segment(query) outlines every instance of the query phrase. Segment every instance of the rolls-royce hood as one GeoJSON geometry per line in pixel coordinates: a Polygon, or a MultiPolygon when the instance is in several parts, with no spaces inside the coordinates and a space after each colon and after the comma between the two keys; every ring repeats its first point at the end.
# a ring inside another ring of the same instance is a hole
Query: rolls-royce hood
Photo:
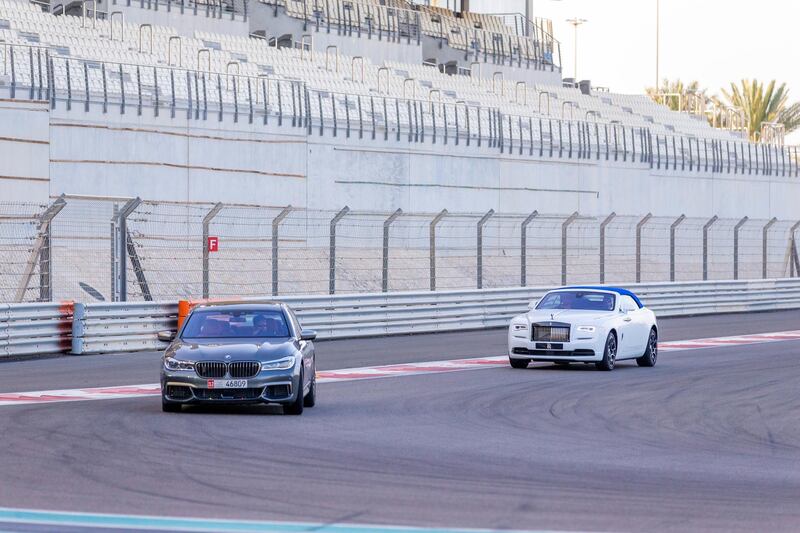
{"type": "Polygon", "coordinates": [[[296,354],[298,349],[293,339],[276,339],[268,342],[212,342],[201,344],[189,342],[177,342],[170,347],[166,354],[168,356],[190,361],[214,360],[223,361],[240,361],[244,360],[253,361],[268,361],[296,354]]]}
{"type": "Polygon", "coordinates": [[[532,310],[527,313],[527,317],[530,323],[553,322],[563,322],[567,323],[586,322],[591,322],[608,319],[614,315],[613,311],[575,310],[568,309],[564,310],[532,310]]]}

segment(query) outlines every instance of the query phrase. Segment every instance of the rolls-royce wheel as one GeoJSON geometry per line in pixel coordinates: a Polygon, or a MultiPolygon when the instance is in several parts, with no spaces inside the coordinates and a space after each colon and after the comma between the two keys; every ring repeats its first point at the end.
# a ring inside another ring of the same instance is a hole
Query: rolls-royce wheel
{"type": "Polygon", "coordinates": [[[596,363],[596,368],[605,371],[610,371],[614,369],[617,352],[617,339],[614,333],[610,332],[606,340],[603,358],[600,362],[596,363]]]}
{"type": "Polygon", "coordinates": [[[295,399],[291,404],[287,404],[283,406],[283,410],[284,414],[293,415],[302,415],[304,407],[304,393],[303,386],[304,378],[302,369],[301,368],[299,379],[299,389],[295,399]]]}
{"type": "Polygon", "coordinates": [[[509,358],[510,366],[516,369],[524,369],[528,367],[530,361],[526,359],[523,359],[509,358]]]}
{"type": "Polygon", "coordinates": [[[658,346],[657,333],[654,327],[652,328],[649,335],[648,342],[645,352],[642,356],[636,359],[638,366],[643,367],[654,367],[657,361],[658,351],[658,346]]]}

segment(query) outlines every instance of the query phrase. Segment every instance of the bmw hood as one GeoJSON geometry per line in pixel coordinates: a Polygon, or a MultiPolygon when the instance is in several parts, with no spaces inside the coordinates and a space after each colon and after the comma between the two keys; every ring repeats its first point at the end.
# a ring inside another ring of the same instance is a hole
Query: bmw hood
{"type": "Polygon", "coordinates": [[[204,344],[183,341],[175,344],[167,350],[166,356],[174,357],[178,359],[192,361],[214,360],[219,361],[268,361],[296,354],[297,350],[294,340],[280,339],[261,343],[257,342],[211,342],[204,344]]]}

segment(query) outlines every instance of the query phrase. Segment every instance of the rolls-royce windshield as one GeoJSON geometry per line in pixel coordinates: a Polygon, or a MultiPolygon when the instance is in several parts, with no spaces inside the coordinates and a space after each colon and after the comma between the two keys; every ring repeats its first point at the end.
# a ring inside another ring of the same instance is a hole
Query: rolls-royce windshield
{"type": "Polygon", "coordinates": [[[565,310],[569,309],[576,310],[609,311],[613,311],[615,304],[615,296],[609,293],[578,291],[557,291],[546,294],[537,305],[536,309],[543,310],[565,310]]]}

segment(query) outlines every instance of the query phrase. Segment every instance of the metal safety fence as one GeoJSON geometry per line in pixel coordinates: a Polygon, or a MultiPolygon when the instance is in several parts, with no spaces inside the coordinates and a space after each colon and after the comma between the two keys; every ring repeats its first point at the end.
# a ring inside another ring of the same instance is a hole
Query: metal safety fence
{"type": "Polygon", "coordinates": [[[335,211],[256,205],[187,203],[80,196],[60,196],[49,205],[0,203],[0,302],[42,302],[66,300],[104,302],[169,300],[179,298],[214,298],[480,289],[583,283],[635,283],[782,278],[800,276],[797,237],[800,221],[720,218],[666,217],[652,214],[588,216],[577,213],[457,213],[446,210],[430,213],[356,211],[346,207],[335,211]]]}

